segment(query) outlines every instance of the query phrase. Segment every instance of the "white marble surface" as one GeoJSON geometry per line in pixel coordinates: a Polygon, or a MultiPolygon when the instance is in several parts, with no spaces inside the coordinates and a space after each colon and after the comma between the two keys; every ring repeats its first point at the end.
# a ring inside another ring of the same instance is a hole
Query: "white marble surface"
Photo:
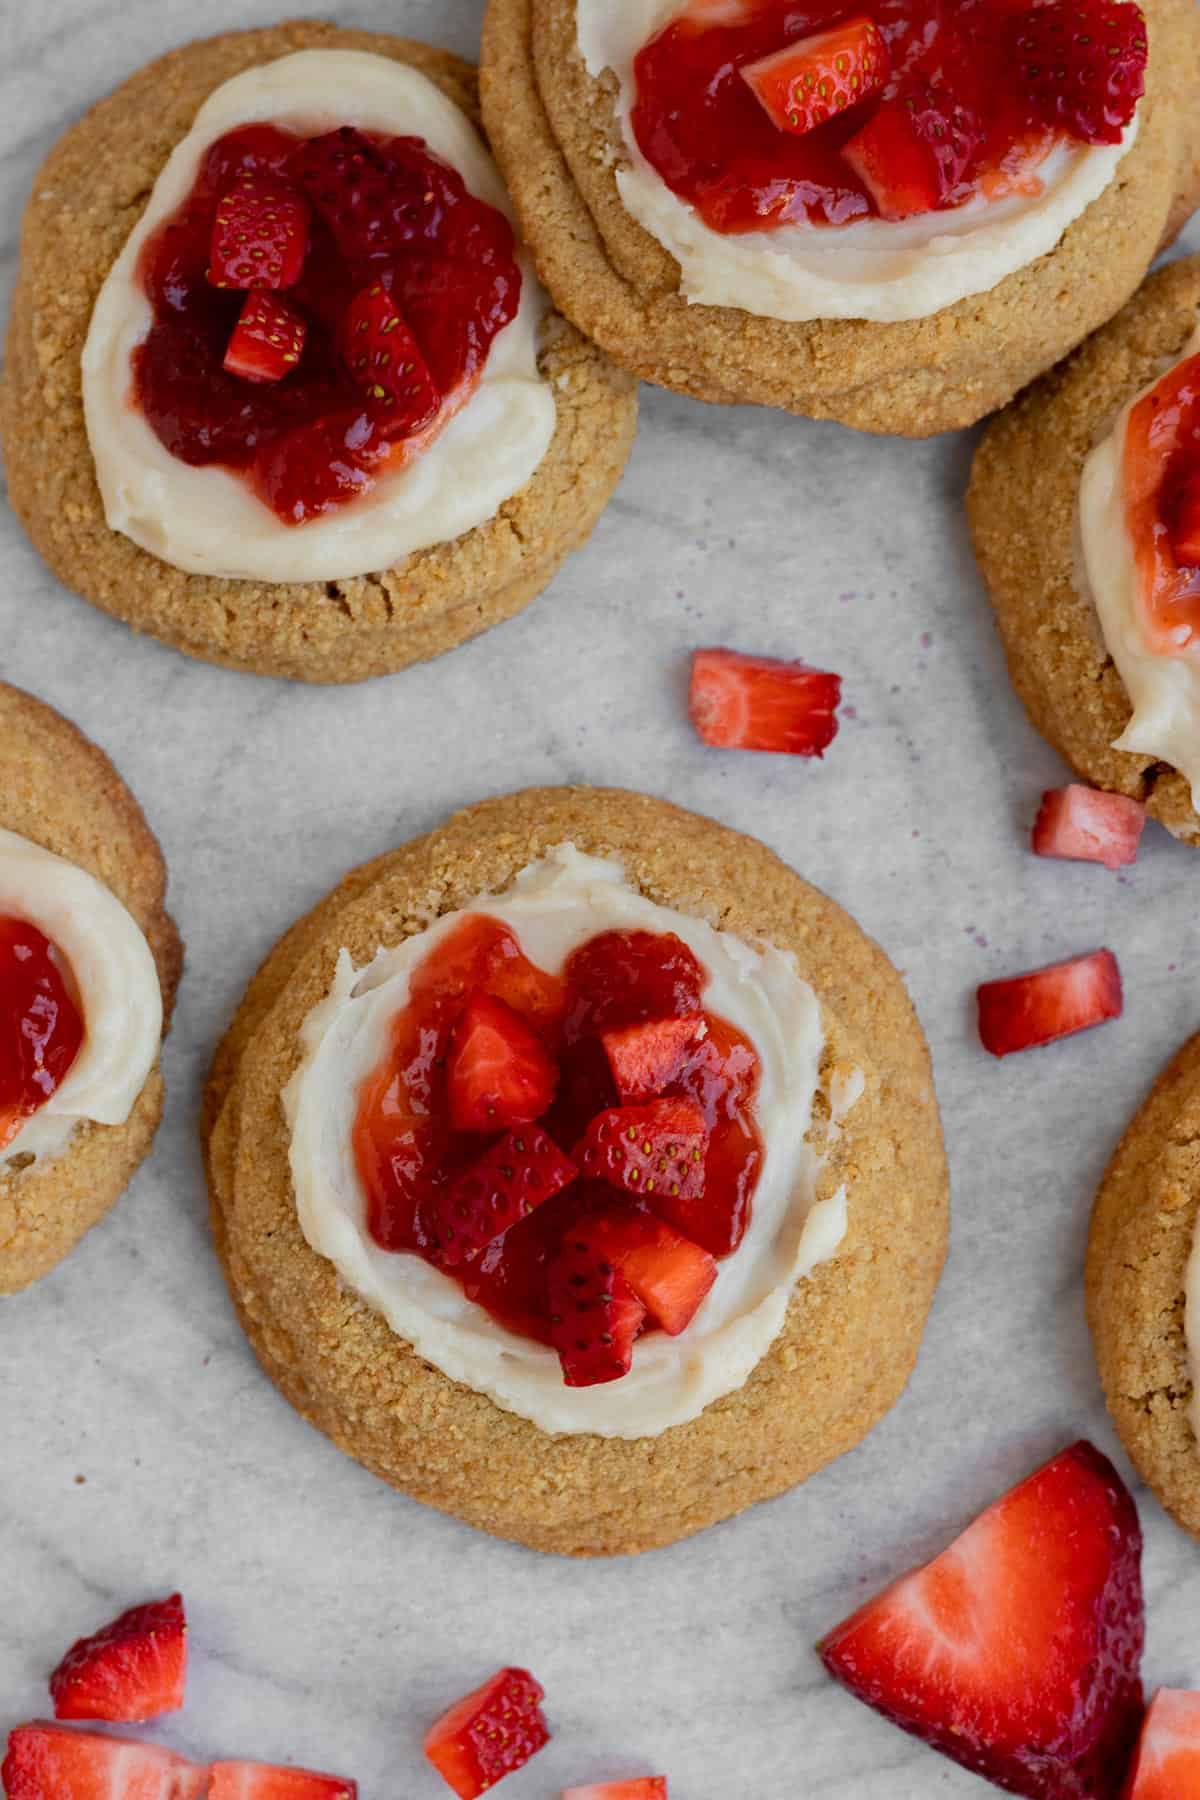
{"type": "MultiPolygon", "coordinates": [[[[433,665],[353,690],[306,689],[219,672],[131,635],[62,590],[43,569],[10,514],[0,512],[0,670],[66,711],[104,745],[137,791],[166,849],[189,965],[166,1058],[169,1107],[154,1155],[114,1213],[49,1280],[0,1306],[0,1728],[46,1710],[45,1675],[69,1640],[138,1598],[181,1585],[194,1623],[189,1707],[161,1735],[189,1753],[292,1758],[358,1775],[365,1796],[433,1800],[446,1791],[418,1756],[422,1728],[441,1707],[503,1660],[529,1663],[547,1684],[555,1742],[502,1792],[513,1800],[548,1800],[565,1781],[665,1769],[674,1800],[901,1800],[985,1791],[830,1686],[812,1642],[871,1588],[939,1546],[980,1504],[1080,1432],[1114,1453],[1083,1322],[1080,1270],[1090,1195],[1118,1134],[1158,1067],[1200,1020],[1195,857],[1152,827],[1129,875],[1033,860],[1025,834],[1041,790],[1064,776],[1011,695],[959,508],[971,440],[887,444],[757,411],[717,411],[647,390],[642,433],[622,488],[590,545],[523,617],[433,665]],[[216,1036],[263,951],[346,868],[487,792],[557,780],[610,782],[656,790],[759,835],[857,915],[907,973],[933,1046],[956,1185],[953,1253],[910,1393],[865,1445],[803,1490],[675,1549],[632,1563],[571,1565],[492,1542],[395,1496],[300,1423],[260,1374],[235,1324],[209,1243],[195,1125],[200,1078],[216,1036]],[[824,765],[705,752],[684,720],[686,652],[702,641],[803,657],[846,674],[844,728],[824,765]],[[1119,952],[1129,991],[1124,1021],[1052,1050],[996,1065],[975,1042],[970,997],[977,982],[1106,942],[1119,952]]],[[[182,0],[9,0],[0,11],[0,278],[7,301],[23,197],[53,137],[137,64],[194,34],[201,15],[182,0]]],[[[1200,1684],[1196,1549],[1145,1495],[1150,1683],[1200,1684]]],[[[360,0],[353,22],[406,30],[471,52],[481,0],[360,0]]],[[[270,0],[209,0],[205,29],[273,18],[270,0]]]]}

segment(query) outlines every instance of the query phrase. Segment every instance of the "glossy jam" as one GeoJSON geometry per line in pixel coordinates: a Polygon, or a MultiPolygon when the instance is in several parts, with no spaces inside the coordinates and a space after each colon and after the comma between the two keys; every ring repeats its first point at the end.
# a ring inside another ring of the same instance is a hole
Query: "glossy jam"
{"type": "Polygon", "coordinates": [[[36,927],[8,916],[0,919],[0,1150],[11,1141],[27,1120],[56,1092],[76,1059],[84,1037],[84,1024],[65,967],[48,939],[36,927]]]}
{"type": "Polygon", "coordinates": [[[492,340],[517,312],[522,284],[510,226],[502,213],[469,195],[459,174],[436,158],[420,139],[366,134],[389,172],[396,204],[380,247],[353,261],[342,257],[328,225],[314,212],[302,278],[280,296],[308,322],[307,340],[299,366],[280,382],[252,383],[224,371],[223,358],[246,295],[214,286],[207,279],[212,224],[218,203],[242,174],[268,174],[285,179],[305,139],[266,124],[233,130],[209,148],[188,199],[144,247],[138,274],[154,310],[154,324],[134,358],[135,399],[166,449],[189,465],[216,464],[241,474],[286,523],[298,524],[359,496],[384,472],[404,467],[437,433],[477,386],[492,340]],[[423,352],[444,403],[434,424],[415,438],[392,441],[384,413],[372,408],[346,370],[336,347],[337,325],[352,295],[376,279],[398,303],[423,352]]]}
{"type": "Polygon", "coordinates": [[[950,197],[947,204],[960,205],[982,191],[1004,191],[1006,167],[1023,163],[1034,144],[1039,160],[1051,145],[1018,85],[1011,56],[997,48],[1000,33],[1013,11],[1013,0],[872,0],[869,9],[890,49],[893,78],[883,92],[799,137],[778,130],[741,76],[740,67],[864,11],[863,6],[823,3],[800,5],[791,0],[747,0],[711,10],[709,17],[676,19],[642,49],[635,61],[636,98],[632,126],[642,153],[674,192],[693,205],[710,228],[728,234],[792,224],[841,225],[878,213],[873,198],[840,152],[866,122],[881,99],[929,83],[974,115],[980,139],[976,175],[950,197]],[[713,16],[733,18],[732,24],[709,23],[713,16]]]}
{"type": "Polygon", "coordinates": [[[1125,441],[1124,462],[1126,515],[1138,565],[1141,618],[1148,645],[1159,654],[1172,655],[1186,650],[1200,631],[1200,568],[1178,562],[1172,541],[1176,510],[1185,484],[1200,472],[1200,356],[1189,358],[1170,372],[1131,409],[1125,441]]]}
{"type": "MultiPolygon", "coordinates": [[[[572,953],[561,977],[550,976],[528,961],[510,928],[484,915],[470,915],[424,958],[412,975],[409,1002],[393,1022],[391,1055],[363,1085],[354,1130],[355,1161],[368,1198],[368,1229],[376,1242],[387,1251],[427,1252],[420,1225],[420,1201],[478,1156],[492,1140],[454,1134],[449,1125],[445,1089],[445,1066],[450,1033],[470,994],[480,989],[503,999],[536,1028],[559,1065],[559,1095],[540,1123],[569,1155],[596,1112],[621,1104],[597,1033],[647,1019],[697,1013],[707,976],[687,946],[674,937],[641,931],[601,933],[572,953]]],[[[727,1255],[737,1248],[748,1225],[764,1152],[753,1109],[761,1070],[757,1054],[741,1032],[707,1012],[708,1035],[666,1094],[688,1096],[700,1104],[711,1132],[704,1203],[714,1242],[727,1255]]],[[[545,1268],[571,1223],[591,1206],[615,1200],[616,1190],[580,1178],[491,1245],[475,1262],[445,1271],[505,1326],[543,1343],[551,1341],[545,1297],[545,1268]]]]}

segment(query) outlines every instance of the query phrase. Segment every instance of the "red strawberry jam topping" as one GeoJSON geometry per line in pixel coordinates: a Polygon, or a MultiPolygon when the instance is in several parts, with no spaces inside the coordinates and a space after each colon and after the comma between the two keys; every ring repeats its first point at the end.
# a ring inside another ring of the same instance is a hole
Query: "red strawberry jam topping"
{"type": "Polygon", "coordinates": [[[469,193],[460,175],[435,156],[420,138],[365,134],[348,127],[310,138],[260,123],[229,132],[209,148],[187,201],[147,240],[138,271],[155,320],[134,358],[135,400],[166,449],[189,465],[215,464],[238,473],[286,524],[300,524],[353,499],[418,456],[477,387],[493,339],[518,311],[522,279],[507,218],[469,193]]]}
{"type": "Polygon", "coordinates": [[[1143,91],[1147,48],[1143,15],[1132,0],[876,0],[857,7],[832,0],[693,0],[637,54],[632,127],[640,150],[670,188],[718,232],[735,233],[793,224],[840,225],[869,216],[897,219],[956,207],[981,194],[992,198],[1037,188],[1036,168],[1058,141],[1117,143],[1143,91]]]}
{"type": "Polygon", "coordinates": [[[1138,566],[1141,623],[1149,648],[1161,655],[1177,655],[1189,648],[1200,628],[1200,354],[1183,360],[1131,409],[1126,433],[1123,464],[1126,516],[1138,566]]]}
{"type": "Polygon", "coordinates": [[[36,927],[10,917],[0,918],[0,1150],[14,1138],[23,1125],[58,1089],[77,1057],[84,1035],[84,1025],[65,967],[50,941],[36,927]]]}
{"type": "Polygon", "coordinates": [[[737,1249],[747,1228],[764,1153],[754,1111],[761,1065],[748,1038],[701,1005],[707,974],[690,949],[673,934],[614,929],[588,940],[571,955],[560,977],[530,963],[511,928],[485,915],[468,915],[423,958],[411,976],[408,1002],[392,1023],[390,1054],[362,1085],[354,1131],[355,1161],[368,1198],[368,1231],[385,1251],[418,1253],[458,1281],[467,1295],[511,1330],[558,1349],[570,1386],[609,1381],[627,1373],[637,1335],[657,1327],[675,1334],[687,1326],[717,1277],[717,1262],[737,1249]]]}

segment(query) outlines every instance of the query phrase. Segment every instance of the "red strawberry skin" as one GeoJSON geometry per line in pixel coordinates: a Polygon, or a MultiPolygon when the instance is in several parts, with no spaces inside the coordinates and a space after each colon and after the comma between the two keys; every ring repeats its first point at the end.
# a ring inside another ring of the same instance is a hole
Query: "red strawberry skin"
{"type": "Polygon", "coordinates": [[[177,1594],[129,1609],[106,1627],[74,1643],[49,1679],[56,1718],[138,1723],[183,1707],[187,1657],[187,1630],[183,1599],[177,1594]]]}
{"type": "Polygon", "coordinates": [[[766,57],[742,66],[740,73],[778,129],[798,135],[810,131],[863,101],[883,86],[890,72],[890,56],[879,28],[872,19],[861,14],[829,30],[793,42],[766,57]]]}
{"type": "Polygon", "coordinates": [[[394,441],[415,434],[434,421],[442,400],[421,351],[403,315],[381,283],[376,282],[359,291],[350,302],[343,319],[339,339],[342,356],[351,375],[371,402],[386,412],[389,437],[394,441]]]}
{"type": "Polygon", "coordinates": [[[357,1800],[357,1785],[354,1781],[335,1775],[292,1766],[283,1766],[242,1761],[220,1761],[209,1767],[206,1800],[357,1800]]]}
{"type": "Polygon", "coordinates": [[[828,1672],[862,1700],[954,1761],[1027,1800],[1117,1800],[1142,1714],[1140,1666],[1144,1637],[1140,1526],[1133,1501],[1110,1462],[1086,1441],[1069,1448],[990,1507],[939,1558],[895,1583],[829,1634],[819,1648],[828,1672]]]}
{"type": "Polygon", "coordinates": [[[1200,1692],[1164,1689],[1157,1692],[1147,1714],[1122,1800],[1197,1800],[1200,1795],[1200,1692]]]}
{"type": "Polygon", "coordinates": [[[685,1331],[717,1279],[717,1262],[710,1254],[652,1214],[629,1207],[615,1207],[583,1219],[572,1230],[572,1237],[586,1241],[599,1257],[612,1265],[624,1278],[653,1321],[673,1336],[685,1331]]]}
{"type": "Polygon", "coordinates": [[[702,1014],[691,1014],[683,1017],[648,1021],[601,1033],[601,1040],[622,1103],[633,1103],[658,1096],[679,1074],[692,1052],[706,1034],[707,1026],[702,1014]]]}
{"type": "Polygon", "coordinates": [[[684,1099],[661,1099],[641,1105],[607,1109],[592,1120],[572,1158],[585,1175],[636,1195],[653,1205],[656,1194],[683,1200],[695,1199],[703,1192],[709,1132],[702,1110],[692,1101],[684,1099]]]}
{"type": "Polygon", "coordinates": [[[474,1800],[502,1778],[520,1768],[549,1741],[550,1734],[541,1707],[545,1690],[527,1670],[511,1667],[502,1670],[450,1709],[431,1728],[424,1741],[425,1756],[461,1800],[474,1800]]]}
{"type": "Polygon", "coordinates": [[[702,741],[717,747],[821,757],[838,732],[836,710],[841,698],[841,678],[798,663],[751,656],[723,648],[700,649],[693,654],[689,701],[691,721],[702,741]]]}
{"type": "Polygon", "coordinates": [[[473,1257],[571,1183],[579,1172],[544,1130],[534,1125],[518,1127],[486,1152],[420,1208],[421,1229],[428,1241],[429,1253],[441,1263],[452,1267],[473,1257]]]}
{"type": "Polygon", "coordinates": [[[1051,0],[1014,17],[1010,53],[1019,67],[1029,96],[1044,122],[1088,143],[1118,143],[1144,91],[1148,49],[1144,14],[1131,0],[1051,0]]]}
{"type": "Polygon", "coordinates": [[[895,220],[950,206],[966,197],[968,179],[976,173],[985,136],[972,109],[946,97],[937,89],[924,84],[907,88],[882,104],[861,131],[844,146],[843,155],[871,194],[882,217],[895,220]]]}
{"type": "Polygon", "coordinates": [[[34,1721],[11,1730],[0,1778],[7,1800],[198,1800],[206,1784],[207,1770],[165,1749],[137,1741],[78,1730],[42,1721],[34,1721]]]}
{"type": "Polygon", "coordinates": [[[547,1297],[553,1345],[559,1354],[566,1386],[587,1387],[618,1380],[630,1371],[634,1343],[646,1319],[646,1308],[627,1281],[584,1232],[569,1230],[547,1269],[547,1297]]]}
{"type": "Polygon", "coordinates": [[[1145,809],[1137,802],[1124,796],[1101,792],[1076,783],[1044,794],[1033,830],[1032,849],[1041,856],[1098,862],[1112,870],[1135,863],[1146,818],[1145,809]]]}
{"type": "Polygon", "coordinates": [[[209,279],[214,286],[244,289],[281,289],[291,287],[300,279],[308,246],[310,215],[305,197],[291,186],[269,176],[254,174],[242,176],[218,204],[212,231],[209,279]]]}
{"type": "Polygon", "coordinates": [[[257,291],[248,295],[226,351],[223,366],[228,373],[256,382],[273,382],[281,380],[299,364],[307,333],[307,323],[288,306],[267,292],[257,291]]]}
{"type": "Polygon", "coordinates": [[[1118,962],[1110,950],[1104,950],[1012,978],[983,984],[978,991],[979,1032],[984,1048],[998,1058],[1036,1047],[1122,1016],[1123,994],[1118,962]]]}
{"type": "Polygon", "coordinates": [[[552,1103],[557,1083],[556,1066],[536,1032],[504,1001],[480,991],[472,997],[456,1025],[446,1074],[451,1118],[455,1129],[464,1132],[497,1132],[536,1120],[552,1103]]]}

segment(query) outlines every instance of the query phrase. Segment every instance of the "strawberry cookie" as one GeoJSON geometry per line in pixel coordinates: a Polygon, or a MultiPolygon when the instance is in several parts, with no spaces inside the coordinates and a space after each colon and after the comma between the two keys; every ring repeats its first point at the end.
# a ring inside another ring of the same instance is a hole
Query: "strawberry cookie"
{"type": "Polygon", "coordinates": [[[166,874],[161,853],[137,804],[103,752],[52,709],[15,688],[0,683],[0,1294],[14,1293],[53,1268],[113,1205],[150,1148],[163,1104],[158,1052],[182,963],[178,935],[164,908],[166,874]]]}
{"type": "Polygon", "coordinates": [[[714,402],[757,402],[886,434],[923,436],[971,423],[998,407],[1119,309],[1200,193],[1200,134],[1193,103],[1200,72],[1200,14],[1184,0],[866,0],[857,9],[840,0],[800,8],[781,0],[490,0],[484,34],[483,115],[541,275],[563,312],[622,363],[643,377],[714,402]]]}
{"type": "Polygon", "coordinates": [[[1130,1125],[1104,1177],[1092,1216],[1086,1271],[1088,1317],[1106,1400],[1127,1452],[1164,1507],[1191,1533],[1200,1538],[1200,1127],[1200,1040],[1197,1036],[1182,1048],[1130,1125]]]}
{"type": "Polygon", "coordinates": [[[976,456],[967,503],[977,558],[990,591],[1013,679],[1034,725],[1091,785],[1136,801],[1180,839],[1200,844],[1200,353],[1200,257],[1171,264],[1150,279],[1120,315],[991,425],[976,456]]]}
{"type": "Polygon", "coordinates": [[[493,799],[356,871],[278,943],[251,985],[213,1066],[205,1122],[215,1238],[238,1311],[260,1361],[291,1402],[348,1453],[407,1493],[483,1529],[549,1552],[613,1555],[667,1544],[796,1484],[857,1443],[897,1399],[912,1368],[945,1252],[947,1176],[926,1048],[898,975],[858,927],[757,842],[659,801],[623,792],[556,788],[493,799]]]}
{"type": "Polygon", "coordinates": [[[636,424],[635,384],[550,309],[510,224],[507,195],[478,131],[475,71],[453,55],[417,43],[305,21],[195,42],[140,71],[64,136],[38,176],[27,215],[0,402],[10,498],[55,574],[101,608],[195,656],[255,672],[326,682],[359,680],[433,656],[513,614],[545,588],[567,554],[587,538],[624,466],[636,424]]]}

